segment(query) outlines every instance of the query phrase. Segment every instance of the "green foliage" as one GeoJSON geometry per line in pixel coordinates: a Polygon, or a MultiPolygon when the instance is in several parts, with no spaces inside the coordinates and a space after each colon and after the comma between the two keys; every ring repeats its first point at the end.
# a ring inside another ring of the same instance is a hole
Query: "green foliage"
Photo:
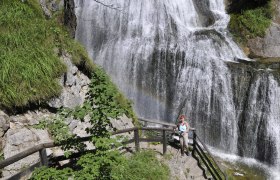
{"type": "Polygon", "coordinates": [[[27,106],[31,103],[37,104],[60,94],[61,88],[56,79],[66,72],[66,67],[59,58],[59,54],[66,50],[72,55],[74,63],[79,66],[85,67],[88,71],[92,71],[93,65],[90,61],[84,49],[76,42],[70,38],[65,30],[57,22],[57,16],[50,20],[46,20],[39,4],[38,0],[30,0],[23,2],[19,0],[1,0],[0,3],[0,87],[0,108],[12,109],[15,107],[22,107],[27,106]],[[56,48],[59,52],[55,52],[56,48]]]}
{"type": "Polygon", "coordinates": [[[118,90],[115,85],[111,82],[110,78],[106,75],[102,69],[96,67],[93,72],[91,76],[91,82],[89,86],[89,91],[87,95],[87,99],[85,103],[81,107],[77,107],[74,111],[70,110],[66,116],[72,116],[76,119],[81,119],[79,120],[84,121],[85,116],[88,115],[92,127],[86,129],[88,133],[95,137],[110,137],[109,129],[107,129],[111,126],[110,119],[116,119],[124,114],[130,118],[136,119],[131,106],[131,103],[127,100],[124,97],[118,90]]]}
{"type": "Polygon", "coordinates": [[[162,180],[169,179],[169,171],[168,167],[157,159],[155,155],[155,152],[151,151],[145,151],[134,154],[131,158],[126,160],[125,163],[114,166],[112,173],[112,179],[121,180],[140,180],[144,179],[155,180],[161,179],[162,180]]]}
{"type": "Polygon", "coordinates": [[[49,180],[53,179],[58,180],[68,180],[69,177],[73,176],[73,170],[69,168],[65,168],[61,170],[57,170],[54,168],[49,168],[42,166],[44,167],[38,168],[36,168],[34,172],[33,170],[32,177],[31,176],[30,180],[49,180]]]}
{"type": "Polygon", "coordinates": [[[114,167],[124,163],[126,159],[122,156],[118,150],[110,150],[111,143],[115,143],[115,141],[111,139],[111,140],[107,138],[99,138],[95,144],[96,145],[98,150],[97,149],[96,153],[91,153],[81,157],[78,162],[77,164],[81,166],[82,168],[83,169],[76,173],[75,177],[79,176],[79,179],[86,179],[90,177],[92,178],[90,179],[112,179],[112,174],[111,176],[112,168],[114,167]]]}
{"type": "Polygon", "coordinates": [[[42,129],[48,129],[49,133],[55,138],[55,143],[60,143],[68,139],[73,138],[73,135],[71,134],[68,126],[61,117],[62,116],[57,116],[50,120],[47,120],[47,119],[40,121],[40,123],[39,124],[35,126],[35,128],[42,129]]]}
{"type": "Polygon", "coordinates": [[[156,180],[160,179],[165,180],[169,179],[169,171],[168,167],[157,159],[154,152],[150,151],[145,151],[137,153],[128,158],[122,155],[116,150],[108,150],[103,152],[95,153],[90,153],[83,156],[79,159],[78,163],[81,167],[81,169],[75,171],[68,168],[61,170],[57,170],[53,168],[48,168],[44,167],[35,170],[32,175],[31,180],[59,179],[68,179],[70,176],[74,179],[82,179],[100,180],[98,179],[107,180],[112,180],[110,179],[119,180],[144,180],[142,179],[156,180]]]}
{"type": "Polygon", "coordinates": [[[62,116],[63,112],[59,114],[55,115],[55,117],[47,119],[41,120],[39,124],[35,125],[34,128],[41,129],[47,129],[54,139],[54,143],[61,145],[61,148],[65,151],[64,155],[67,157],[72,154],[73,150],[82,151],[86,150],[85,149],[85,144],[77,140],[77,136],[71,133],[69,128],[67,124],[65,122],[65,117],[62,116]]]}
{"type": "Polygon", "coordinates": [[[264,36],[267,29],[270,25],[272,20],[272,16],[274,11],[273,9],[272,0],[266,2],[260,6],[257,6],[253,3],[248,3],[242,6],[243,9],[239,11],[236,11],[231,14],[231,19],[229,25],[230,30],[238,41],[244,43],[246,43],[248,39],[253,38],[259,36],[259,37],[263,37],[264,36]]]}

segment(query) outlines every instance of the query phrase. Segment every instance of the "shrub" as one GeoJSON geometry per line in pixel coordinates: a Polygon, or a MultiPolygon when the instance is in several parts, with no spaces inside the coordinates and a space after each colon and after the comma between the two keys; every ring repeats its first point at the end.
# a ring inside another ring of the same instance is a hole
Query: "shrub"
{"type": "Polygon", "coordinates": [[[272,1],[268,1],[265,5],[259,6],[252,6],[251,3],[247,4],[244,5],[240,11],[235,12],[231,13],[231,19],[229,24],[229,28],[230,30],[238,41],[241,42],[246,43],[247,40],[251,38],[258,37],[256,36],[262,37],[264,36],[267,29],[270,25],[272,20],[272,16],[274,11],[273,8],[272,1]]]}
{"type": "Polygon", "coordinates": [[[136,153],[136,154],[126,160],[123,164],[115,166],[114,167],[112,171],[112,178],[118,180],[140,180],[144,179],[155,180],[162,179],[160,180],[165,180],[169,179],[169,171],[168,167],[157,159],[155,155],[155,152],[151,151],[144,151],[142,152],[136,153]]]}

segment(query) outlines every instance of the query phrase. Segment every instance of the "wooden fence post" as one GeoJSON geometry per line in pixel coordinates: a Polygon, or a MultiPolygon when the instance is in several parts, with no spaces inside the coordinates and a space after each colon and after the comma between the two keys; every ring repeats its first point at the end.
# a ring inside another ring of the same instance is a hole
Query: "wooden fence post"
{"type": "Polygon", "coordinates": [[[139,133],[139,128],[137,128],[134,130],[134,134],[135,146],[136,151],[139,151],[140,150],[140,146],[139,133]]]}
{"type": "Polygon", "coordinates": [[[41,166],[47,166],[48,168],[48,159],[45,147],[44,149],[40,150],[39,153],[41,162],[41,166]]]}
{"type": "Polygon", "coordinates": [[[166,154],[167,148],[167,141],[166,132],[167,131],[163,130],[163,155],[166,154]]]}
{"type": "Polygon", "coordinates": [[[148,123],[146,122],[144,122],[144,127],[147,127],[148,125],[148,123]]]}
{"type": "Polygon", "coordinates": [[[196,148],[196,142],[197,144],[196,139],[196,132],[197,131],[193,130],[193,149],[192,154],[194,155],[196,148]]]}

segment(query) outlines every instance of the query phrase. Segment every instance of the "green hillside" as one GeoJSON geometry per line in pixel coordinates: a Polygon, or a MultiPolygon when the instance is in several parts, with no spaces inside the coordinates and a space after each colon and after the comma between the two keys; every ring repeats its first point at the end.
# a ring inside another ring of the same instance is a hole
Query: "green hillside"
{"type": "Polygon", "coordinates": [[[23,2],[19,0],[1,0],[0,3],[0,108],[9,109],[7,110],[21,107],[25,107],[31,104],[38,104],[60,94],[61,88],[57,80],[67,69],[65,65],[59,60],[59,55],[65,50],[73,56],[73,63],[79,66],[83,65],[86,70],[91,71],[93,66],[90,62],[84,49],[77,43],[71,39],[66,31],[61,24],[62,14],[61,12],[54,15],[52,19],[47,21],[37,0],[30,0],[23,2]]]}

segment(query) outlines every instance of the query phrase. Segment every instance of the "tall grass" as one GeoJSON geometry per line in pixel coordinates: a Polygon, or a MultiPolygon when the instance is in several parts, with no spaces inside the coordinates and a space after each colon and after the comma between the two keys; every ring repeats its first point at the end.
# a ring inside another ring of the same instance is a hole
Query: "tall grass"
{"type": "Polygon", "coordinates": [[[0,3],[0,108],[11,109],[17,107],[23,107],[33,103],[37,104],[60,94],[61,88],[56,79],[61,76],[67,70],[65,65],[60,61],[58,53],[53,50],[58,48],[59,51],[66,50],[74,57],[73,60],[76,65],[84,65],[90,72],[93,66],[90,62],[85,51],[81,46],[68,37],[67,32],[57,23],[57,19],[46,20],[40,7],[37,0],[30,0],[23,2],[19,0],[1,0],[0,3]]]}

